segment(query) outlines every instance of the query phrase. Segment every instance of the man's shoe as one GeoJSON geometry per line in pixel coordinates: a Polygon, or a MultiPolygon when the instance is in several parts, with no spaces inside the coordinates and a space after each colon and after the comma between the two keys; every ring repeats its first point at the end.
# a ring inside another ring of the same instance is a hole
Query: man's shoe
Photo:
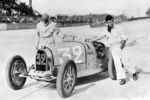
{"type": "Polygon", "coordinates": [[[124,85],[126,82],[126,80],[125,79],[121,79],[120,81],[120,85],[124,85]]]}
{"type": "Polygon", "coordinates": [[[137,73],[134,73],[133,75],[133,79],[135,82],[138,78],[138,77],[137,73]]]}

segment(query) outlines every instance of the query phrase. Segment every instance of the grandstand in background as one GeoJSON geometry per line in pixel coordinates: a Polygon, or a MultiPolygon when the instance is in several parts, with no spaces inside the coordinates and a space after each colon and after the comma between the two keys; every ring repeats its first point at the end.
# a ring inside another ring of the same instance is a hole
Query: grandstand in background
{"type": "Polygon", "coordinates": [[[17,0],[18,1],[14,0],[1,0],[0,3],[0,23],[28,23],[33,22],[33,23],[37,22],[39,18],[41,15],[40,13],[32,8],[32,0],[30,0],[30,1],[29,5],[27,5],[24,3],[17,0]]]}

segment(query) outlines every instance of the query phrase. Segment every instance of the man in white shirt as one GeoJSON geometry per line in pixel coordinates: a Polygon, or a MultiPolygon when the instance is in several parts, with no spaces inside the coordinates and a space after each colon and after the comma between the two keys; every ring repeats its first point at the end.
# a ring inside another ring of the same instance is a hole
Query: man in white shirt
{"type": "MultiPolygon", "coordinates": [[[[36,49],[41,48],[43,46],[47,46],[51,44],[54,44],[55,43],[54,36],[57,36],[55,35],[59,36],[60,34],[58,33],[60,33],[58,28],[56,28],[56,23],[52,22],[50,19],[49,15],[46,13],[45,12],[42,16],[42,17],[41,21],[37,24],[37,29],[36,44],[36,49]]],[[[63,37],[62,35],[61,37],[63,37]]]]}
{"type": "Polygon", "coordinates": [[[101,35],[100,33],[99,36],[95,39],[91,41],[97,41],[102,42],[102,39],[106,47],[110,49],[111,54],[113,58],[114,64],[115,66],[117,79],[120,80],[120,85],[122,85],[126,83],[126,77],[125,70],[126,68],[126,70],[132,74],[133,74],[133,79],[136,80],[137,80],[137,76],[136,71],[132,66],[129,61],[124,63],[122,59],[123,55],[122,51],[126,43],[127,38],[126,37],[124,33],[123,28],[119,26],[114,24],[114,19],[111,15],[107,15],[105,19],[106,25],[108,27],[105,27],[101,35]],[[123,64],[125,68],[125,69],[124,69],[122,65],[123,62],[123,64]]]}

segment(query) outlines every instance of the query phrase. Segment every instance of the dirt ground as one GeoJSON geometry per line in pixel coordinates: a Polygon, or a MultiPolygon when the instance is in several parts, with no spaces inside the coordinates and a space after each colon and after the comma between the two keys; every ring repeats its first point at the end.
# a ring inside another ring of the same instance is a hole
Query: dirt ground
{"type": "MultiPolygon", "coordinates": [[[[107,72],[99,73],[98,74],[83,78],[79,79],[78,80],[77,85],[73,93],[73,95],[65,99],[70,100],[123,100],[141,100],[146,99],[148,100],[150,97],[150,84],[149,86],[150,80],[150,30],[149,25],[150,27],[150,20],[148,19],[144,19],[146,20],[143,20],[127,22],[120,24],[124,28],[127,35],[129,39],[127,43],[127,45],[125,49],[128,53],[130,56],[132,62],[138,69],[140,71],[139,78],[137,81],[131,80],[133,79],[128,79],[128,81],[125,85],[121,86],[119,85],[119,81],[115,81],[108,78],[108,76],[107,72]]],[[[36,30],[15,30],[11,31],[0,31],[0,68],[1,66],[0,75],[0,96],[1,100],[34,100],[32,99],[41,100],[60,100],[62,99],[57,93],[55,84],[51,83],[51,84],[43,82],[39,82],[29,79],[27,81],[23,89],[15,91],[9,88],[6,82],[5,75],[5,69],[8,59],[12,56],[17,54],[23,56],[26,61],[28,66],[34,63],[35,47],[35,42],[34,36],[36,32],[36,30]]],[[[95,35],[101,32],[102,28],[91,28],[88,26],[84,26],[80,27],[73,27],[60,29],[65,33],[70,34],[76,34],[80,35],[85,34],[88,36],[91,35],[95,35]]]]}

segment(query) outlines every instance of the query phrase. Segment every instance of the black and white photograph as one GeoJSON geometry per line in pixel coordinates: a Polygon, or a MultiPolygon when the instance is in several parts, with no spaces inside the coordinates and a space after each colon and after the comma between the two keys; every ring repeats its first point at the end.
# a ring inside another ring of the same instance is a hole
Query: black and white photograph
{"type": "Polygon", "coordinates": [[[0,0],[0,100],[149,100],[150,98],[150,19],[150,0],[0,0]]]}

